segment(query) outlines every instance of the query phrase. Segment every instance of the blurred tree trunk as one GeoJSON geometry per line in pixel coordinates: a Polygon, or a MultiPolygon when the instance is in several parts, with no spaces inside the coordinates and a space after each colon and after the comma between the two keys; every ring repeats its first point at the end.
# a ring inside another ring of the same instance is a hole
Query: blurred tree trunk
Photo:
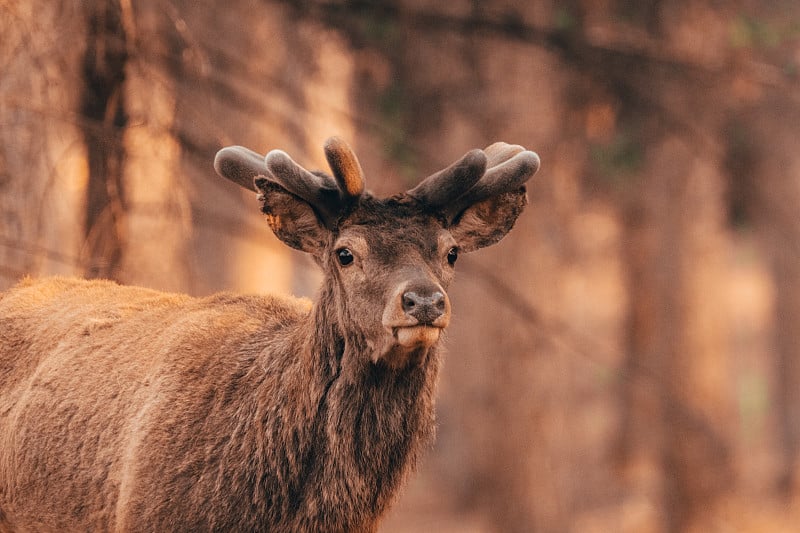
{"type": "Polygon", "coordinates": [[[87,39],[83,62],[83,92],[81,98],[82,131],[87,152],[89,171],[84,225],[85,239],[83,254],[85,264],[84,275],[88,277],[116,278],[123,255],[125,243],[123,220],[125,211],[123,178],[125,154],[123,135],[128,120],[125,108],[124,88],[128,58],[127,40],[122,18],[122,10],[118,0],[108,2],[94,1],[84,3],[87,39]]]}
{"type": "Polygon", "coordinates": [[[645,495],[658,511],[650,527],[672,532],[683,531],[727,489],[732,479],[729,450],[724,433],[731,416],[727,393],[726,332],[724,328],[724,292],[722,259],[725,249],[720,234],[724,220],[720,177],[714,168],[684,142],[668,138],[654,147],[642,173],[646,177],[634,202],[628,204],[625,216],[629,300],[628,355],[624,370],[621,443],[624,463],[633,491],[645,495]]]}
{"type": "Polygon", "coordinates": [[[746,137],[739,136],[733,148],[737,182],[741,184],[741,193],[768,255],[776,289],[775,296],[774,336],[776,389],[775,399],[779,420],[779,436],[782,457],[781,462],[779,488],[787,497],[800,498],[800,326],[800,222],[800,153],[798,149],[798,129],[800,114],[790,95],[769,91],[761,104],[748,115],[747,127],[751,128],[746,137]]]}
{"type": "Polygon", "coordinates": [[[626,333],[626,356],[622,369],[622,380],[620,411],[619,454],[632,492],[641,494],[648,503],[647,508],[656,513],[644,519],[647,524],[646,530],[650,530],[664,519],[656,514],[661,510],[661,477],[660,452],[664,435],[663,388],[664,360],[657,352],[657,333],[659,329],[660,300],[663,296],[653,266],[657,244],[653,236],[651,214],[638,202],[628,202],[623,206],[622,225],[623,258],[626,270],[626,286],[629,303],[626,333]]]}
{"type": "Polygon", "coordinates": [[[85,25],[82,9],[78,4],[32,0],[28,2],[4,2],[0,4],[0,138],[0,289],[8,287],[20,277],[45,272],[70,276],[81,270],[76,252],[83,240],[82,234],[85,174],[85,152],[75,114],[80,98],[80,84],[85,25]]]}

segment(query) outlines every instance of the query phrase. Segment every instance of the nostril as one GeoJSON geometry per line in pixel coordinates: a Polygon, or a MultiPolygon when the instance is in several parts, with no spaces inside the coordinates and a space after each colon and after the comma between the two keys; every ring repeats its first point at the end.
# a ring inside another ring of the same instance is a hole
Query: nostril
{"type": "Polygon", "coordinates": [[[443,293],[436,291],[432,296],[432,300],[434,307],[438,310],[444,312],[446,305],[445,301],[445,297],[443,293]]]}
{"type": "Polygon", "coordinates": [[[416,293],[412,292],[405,292],[402,297],[402,302],[403,310],[407,312],[411,311],[416,307],[419,297],[416,293]]]}

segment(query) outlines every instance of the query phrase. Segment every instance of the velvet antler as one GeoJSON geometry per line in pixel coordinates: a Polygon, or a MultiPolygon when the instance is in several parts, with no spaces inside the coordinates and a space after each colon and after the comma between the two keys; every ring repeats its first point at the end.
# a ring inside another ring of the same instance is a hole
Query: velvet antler
{"type": "Polygon", "coordinates": [[[468,207],[485,199],[518,189],[539,170],[540,162],[538,155],[519,146],[498,142],[483,150],[472,150],[449,167],[430,176],[407,193],[433,208],[440,209],[446,216],[449,222],[453,222],[468,207]]]}
{"type": "Polygon", "coordinates": [[[408,192],[409,195],[423,201],[431,207],[439,207],[444,206],[453,199],[459,197],[476,184],[486,171],[487,161],[487,156],[482,150],[476,149],[469,152],[448,167],[430,176],[408,192]]]}
{"type": "Polygon", "coordinates": [[[325,142],[324,149],[327,160],[345,200],[355,199],[363,193],[365,184],[363,173],[360,164],[353,151],[345,141],[338,137],[331,137],[325,142]]]}
{"type": "Polygon", "coordinates": [[[277,184],[290,193],[302,199],[314,208],[326,226],[333,227],[342,211],[354,202],[364,192],[364,179],[360,165],[355,155],[346,142],[337,137],[332,137],[325,142],[325,154],[335,178],[320,172],[311,172],[299,165],[287,154],[280,150],[273,150],[263,157],[249,149],[239,146],[228,147],[219,151],[215,159],[215,170],[222,176],[250,190],[256,190],[253,179],[260,177],[277,184]]]}
{"type": "Polygon", "coordinates": [[[222,149],[217,153],[214,162],[214,168],[219,175],[226,178],[235,183],[248,190],[255,191],[254,178],[258,176],[265,176],[269,174],[263,156],[247,148],[240,146],[231,146],[222,149]]]}

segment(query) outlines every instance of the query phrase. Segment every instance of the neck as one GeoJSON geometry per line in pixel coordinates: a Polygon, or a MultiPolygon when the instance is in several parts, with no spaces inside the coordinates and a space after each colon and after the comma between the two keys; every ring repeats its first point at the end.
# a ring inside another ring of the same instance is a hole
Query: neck
{"type": "Polygon", "coordinates": [[[306,324],[315,332],[307,338],[303,355],[306,369],[303,386],[316,393],[302,395],[309,400],[306,406],[308,441],[300,460],[296,491],[297,505],[317,510],[319,521],[301,525],[317,526],[325,524],[333,529],[352,529],[377,518],[386,508],[407,474],[413,469],[420,453],[432,439],[434,430],[433,409],[434,391],[439,364],[436,347],[432,347],[422,362],[402,369],[392,369],[381,363],[373,364],[365,342],[356,333],[344,334],[345,328],[339,326],[331,286],[326,286],[312,312],[313,324],[306,324]],[[360,517],[361,523],[338,522],[333,517],[360,517]]]}

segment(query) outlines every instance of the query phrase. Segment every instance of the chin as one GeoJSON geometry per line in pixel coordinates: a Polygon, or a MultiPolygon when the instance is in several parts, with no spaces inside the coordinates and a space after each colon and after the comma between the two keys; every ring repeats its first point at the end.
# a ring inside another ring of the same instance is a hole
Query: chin
{"type": "Polygon", "coordinates": [[[382,348],[376,352],[373,362],[377,363],[381,362],[393,369],[401,369],[413,365],[421,365],[427,358],[427,354],[438,344],[443,328],[425,325],[414,325],[388,328],[385,342],[382,348]]]}

